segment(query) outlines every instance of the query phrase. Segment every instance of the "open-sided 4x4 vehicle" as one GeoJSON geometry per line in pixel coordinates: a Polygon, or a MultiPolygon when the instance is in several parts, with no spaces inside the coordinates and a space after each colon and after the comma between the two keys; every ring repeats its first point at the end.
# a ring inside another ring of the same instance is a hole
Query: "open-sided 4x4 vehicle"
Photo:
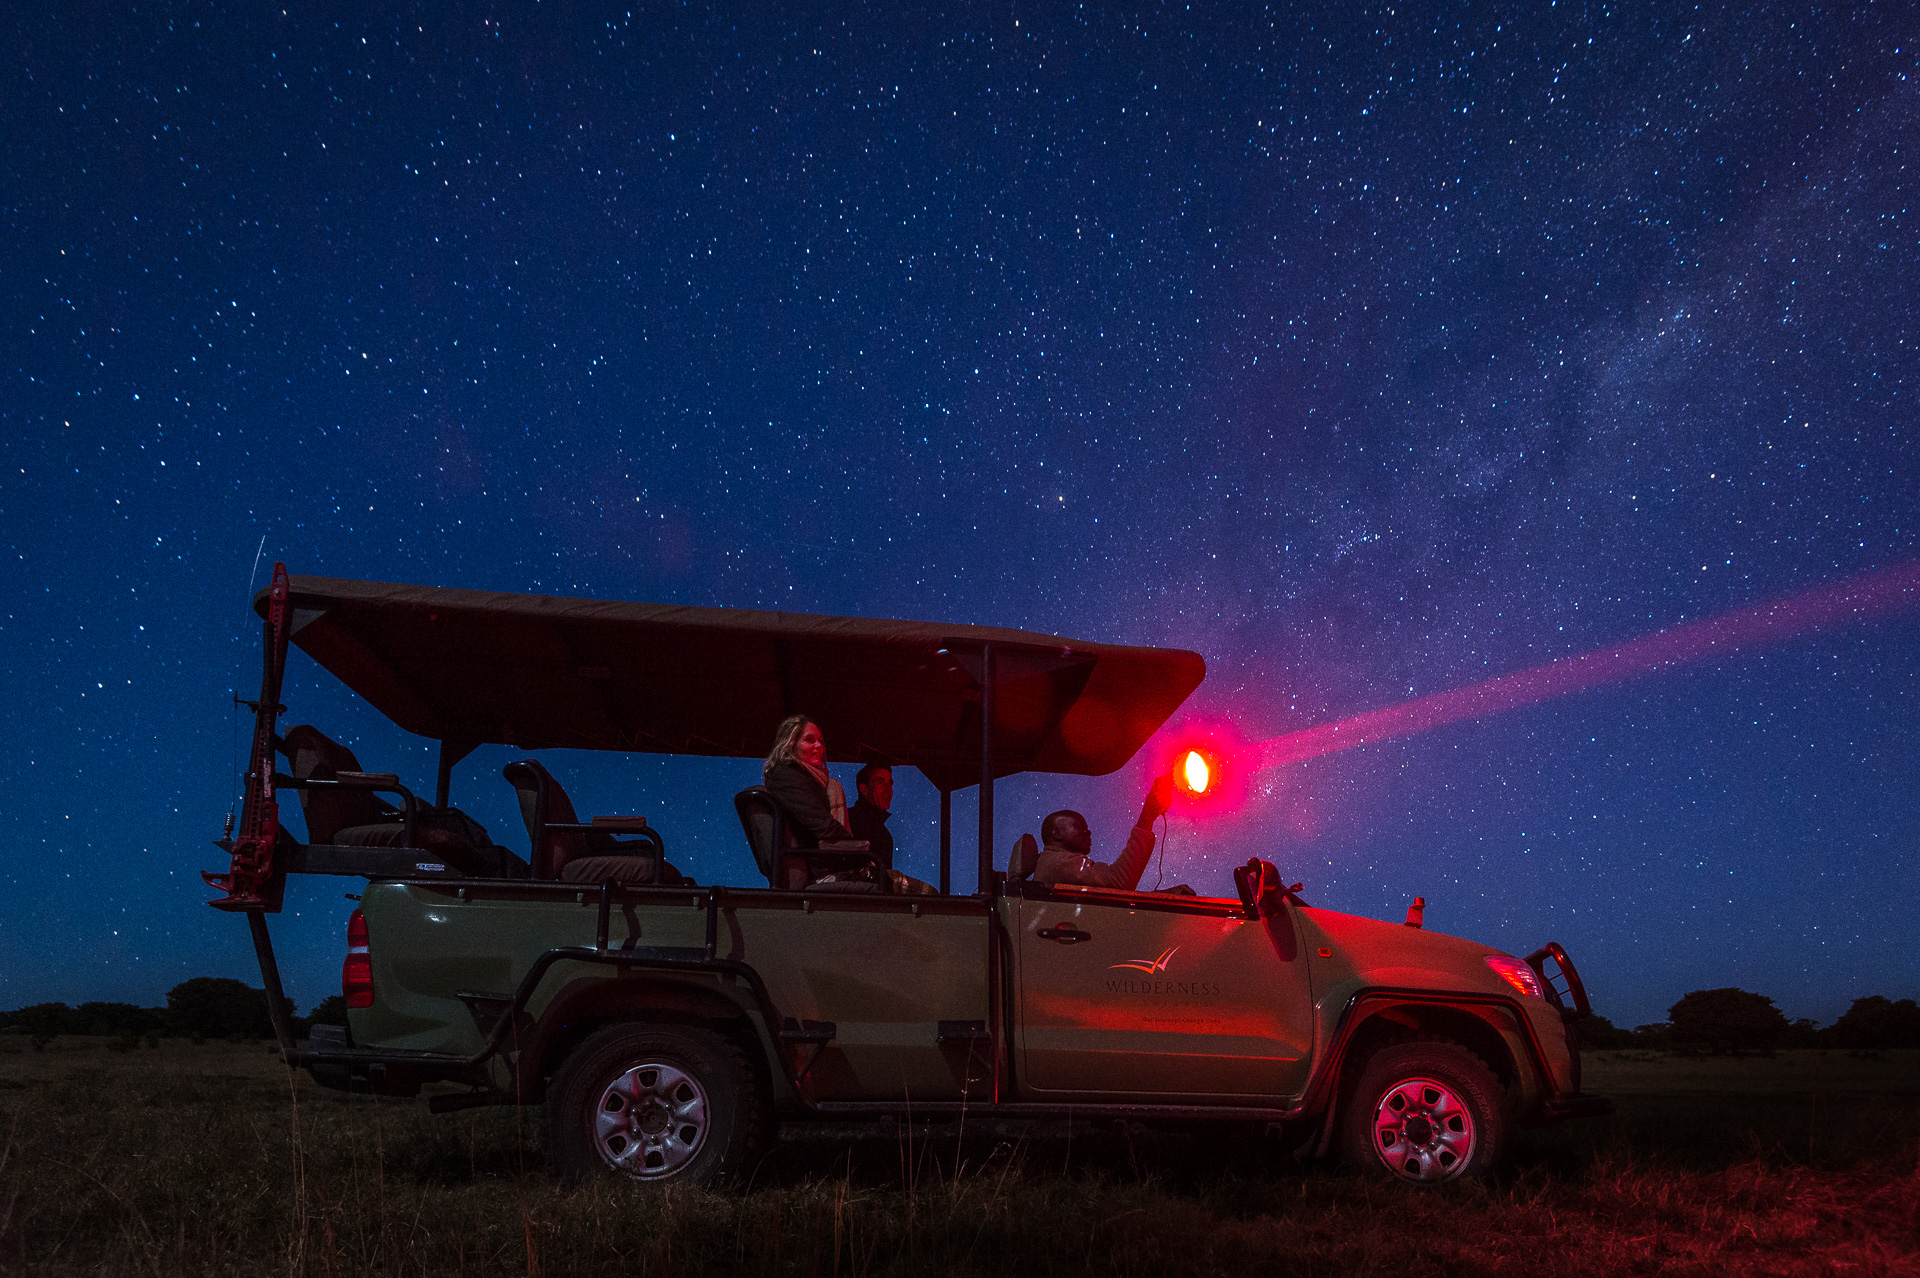
{"type": "Polygon", "coordinates": [[[327,1084],[410,1096],[431,1081],[468,1085],[430,1097],[435,1111],[498,1103],[544,1105],[548,1149],[560,1174],[714,1182],[746,1170],[779,1121],[877,1116],[1087,1117],[1278,1125],[1358,1166],[1418,1183],[1481,1174],[1498,1162],[1513,1125],[1607,1112],[1607,1101],[1581,1093],[1572,1022],[1588,1009],[1573,963],[1552,943],[1522,959],[1453,936],[1312,908],[1263,860],[1236,870],[1236,899],[1040,885],[1025,862],[997,872],[992,861],[994,780],[1025,770],[1100,775],[1124,765],[1202,680],[1205,665],[1191,652],[1085,643],[1015,630],[525,596],[291,576],[279,567],[255,604],[264,619],[264,666],[242,821],[214,906],[248,916],[285,1059],[327,1084]],[[942,795],[939,893],[845,892],[789,874],[776,809],[750,788],[738,798],[744,837],[765,882],[697,886],[671,869],[657,826],[643,817],[579,819],[548,772],[532,760],[508,766],[530,828],[528,858],[494,846],[448,802],[452,769],[480,743],[760,757],[781,717],[800,708],[817,718],[838,758],[918,768],[942,795]],[[265,916],[277,910],[289,872],[365,877],[343,974],[351,1032],[321,1026],[300,1045],[286,1013],[265,916]],[[289,640],[403,728],[442,743],[432,805],[308,727],[276,731],[289,640]],[[951,893],[951,793],[979,787],[978,891],[951,893]],[[279,792],[300,793],[309,839],[297,842],[279,820],[279,792]]]}

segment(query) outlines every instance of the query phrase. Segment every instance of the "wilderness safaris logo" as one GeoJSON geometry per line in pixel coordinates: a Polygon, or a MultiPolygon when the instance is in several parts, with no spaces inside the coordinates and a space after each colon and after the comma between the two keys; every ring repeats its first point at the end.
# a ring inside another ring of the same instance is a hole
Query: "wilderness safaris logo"
{"type": "Polygon", "coordinates": [[[1180,947],[1176,945],[1163,951],[1156,960],[1132,960],[1111,965],[1109,970],[1120,969],[1132,969],[1141,971],[1150,975],[1157,975],[1165,971],[1172,956],[1180,947]]]}
{"type": "MultiPolygon", "coordinates": [[[[1124,978],[1109,978],[1106,983],[1107,991],[1114,994],[1163,995],[1194,997],[1212,997],[1220,994],[1220,986],[1217,982],[1168,979],[1145,980],[1124,978]]],[[[1110,965],[1109,970],[1132,970],[1157,978],[1166,972],[1179,946],[1164,949],[1157,958],[1130,960],[1110,965]]]]}

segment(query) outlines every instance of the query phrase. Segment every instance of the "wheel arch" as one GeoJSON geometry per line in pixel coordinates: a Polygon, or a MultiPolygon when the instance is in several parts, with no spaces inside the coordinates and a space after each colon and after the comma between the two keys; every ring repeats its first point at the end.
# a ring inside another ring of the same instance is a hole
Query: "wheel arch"
{"type": "Polygon", "coordinates": [[[1349,1001],[1337,1027],[1321,1075],[1309,1089],[1305,1109],[1318,1115],[1320,1134],[1315,1146],[1316,1155],[1326,1154],[1339,1118],[1371,1057],[1385,1047],[1422,1040],[1454,1042],[1482,1059],[1506,1092],[1516,1115],[1525,1112],[1542,1098],[1545,1081],[1550,1078],[1523,1013],[1503,997],[1468,996],[1438,991],[1373,989],[1358,991],[1349,1001]]]}
{"type": "Polygon", "coordinates": [[[1365,1059],[1380,1048],[1403,1041],[1428,1039],[1452,1041],[1479,1055],[1516,1101],[1541,1095],[1550,1077],[1526,1016],[1508,1000],[1439,992],[1374,990],[1361,992],[1353,998],[1337,1035],[1335,1069],[1342,1078],[1363,1067],[1365,1059]]]}
{"type": "Polygon", "coordinates": [[[573,1050],[602,1027],[621,1022],[693,1025],[713,1029],[737,1043],[759,1076],[762,1087],[771,1085],[774,1075],[766,1058],[766,1042],[750,1007],[742,1000],[712,983],[646,973],[611,978],[579,977],[560,989],[540,1018],[532,1041],[516,1060],[516,1088],[522,1104],[542,1100],[549,1081],[573,1050]]]}
{"type": "Polygon", "coordinates": [[[1498,1011],[1443,1003],[1411,1002],[1382,1000],[1366,1010],[1348,1046],[1341,1071],[1349,1076],[1364,1068],[1366,1059],[1383,1047],[1407,1041],[1452,1041],[1479,1056],[1512,1096],[1523,1084],[1522,1064],[1508,1038],[1510,1021],[1498,1011]]]}

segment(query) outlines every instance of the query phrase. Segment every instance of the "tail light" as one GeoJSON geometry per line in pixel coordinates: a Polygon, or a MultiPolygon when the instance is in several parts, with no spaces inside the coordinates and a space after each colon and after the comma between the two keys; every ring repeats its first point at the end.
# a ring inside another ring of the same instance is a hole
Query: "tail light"
{"type": "Polygon", "coordinates": [[[1538,998],[1545,997],[1538,978],[1532,967],[1522,960],[1504,955],[1487,955],[1485,961],[1489,967],[1522,994],[1538,998]]]}
{"type": "Polygon", "coordinates": [[[356,909],[350,917],[347,931],[348,949],[342,970],[342,990],[347,1008],[370,1008],[374,1001],[374,990],[372,977],[367,925],[362,910],[356,909]]]}

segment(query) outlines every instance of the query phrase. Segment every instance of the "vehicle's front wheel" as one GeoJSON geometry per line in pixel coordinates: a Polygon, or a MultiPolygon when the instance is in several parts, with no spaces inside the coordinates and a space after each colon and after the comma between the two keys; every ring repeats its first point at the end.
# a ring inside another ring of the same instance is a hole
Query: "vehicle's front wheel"
{"type": "Polygon", "coordinates": [[[759,1153],[767,1128],[769,1107],[763,1088],[739,1048],[720,1034],[698,1028],[624,1024],[603,1028],[584,1041],[566,1061],[551,1083],[544,1113],[547,1145],[557,1174],[570,1181],[617,1173],[641,1182],[715,1184],[740,1176],[759,1153]]]}
{"type": "Polygon", "coordinates": [[[1452,1043],[1420,1042],[1387,1047],[1369,1059],[1340,1123],[1343,1159],[1352,1170],[1375,1174],[1384,1172],[1417,1185],[1482,1176],[1496,1166],[1504,1150],[1510,1123],[1502,1088],[1480,1058],[1452,1043]]]}

